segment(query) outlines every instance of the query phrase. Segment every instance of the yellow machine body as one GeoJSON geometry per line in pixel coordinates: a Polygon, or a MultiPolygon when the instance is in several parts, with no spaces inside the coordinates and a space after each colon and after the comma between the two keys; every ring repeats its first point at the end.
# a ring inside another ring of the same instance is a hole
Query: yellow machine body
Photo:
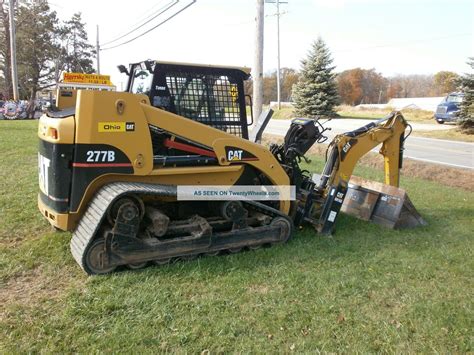
{"type": "Polygon", "coordinates": [[[323,134],[326,130],[317,119],[293,119],[283,144],[267,147],[249,140],[246,103],[243,81],[249,78],[249,71],[237,68],[147,61],[130,65],[130,72],[122,66],[120,70],[130,76],[126,92],[94,89],[88,84],[69,83],[59,87],[56,112],[48,112],[40,118],[38,127],[39,147],[38,155],[40,192],[38,198],[39,210],[55,228],[74,232],[71,242],[72,254],[81,267],[89,274],[107,273],[122,265],[132,268],[142,267],[152,261],[161,265],[175,259],[229,252],[287,241],[295,227],[310,222],[320,233],[328,234],[333,231],[336,218],[341,210],[360,217],[356,211],[364,211],[364,218],[392,227],[403,225],[395,220],[415,208],[405,204],[405,195],[397,192],[390,195],[399,202],[396,209],[386,208],[386,195],[390,189],[383,188],[376,194],[349,185],[356,162],[379,144],[385,161],[385,183],[394,189],[398,187],[407,122],[400,113],[395,112],[385,118],[354,131],[338,135],[329,145],[327,162],[318,183],[297,165],[312,145],[326,139],[323,134]],[[180,201],[177,197],[178,186],[292,186],[296,192],[295,200],[261,201],[242,200],[236,201],[180,201]],[[352,203],[343,207],[344,198],[349,192],[352,203]]]}

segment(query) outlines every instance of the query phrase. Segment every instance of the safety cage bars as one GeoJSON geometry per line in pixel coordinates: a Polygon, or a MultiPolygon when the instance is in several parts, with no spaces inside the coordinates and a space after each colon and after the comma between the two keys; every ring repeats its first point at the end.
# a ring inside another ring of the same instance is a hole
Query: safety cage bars
{"type": "MultiPolygon", "coordinates": [[[[243,82],[249,75],[238,69],[211,67],[205,67],[171,64],[154,63],[153,73],[154,71],[153,83],[149,89],[141,92],[149,95],[152,105],[170,112],[180,115],[240,137],[248,139],[247,120],[243,82]]],[[[134,82],[140,80],[134,73],[138,69],[135,65],[135,70],[132,70],[132,82],[129,88],[134,92],[134,82]]],[[[139,70],[140,75],[151,75],[149,71],[139,70]]]]}

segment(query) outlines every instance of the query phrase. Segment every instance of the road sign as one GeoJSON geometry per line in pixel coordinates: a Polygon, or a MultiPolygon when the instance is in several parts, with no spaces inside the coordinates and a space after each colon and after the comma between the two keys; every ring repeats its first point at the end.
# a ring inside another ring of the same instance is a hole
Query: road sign
{"type": "Polygon", "coordinates": [[[63,83],[74,83],[89,84],[108,85],[112,85],[109,75],[90,74],[78,73],[64,73],[63,78],[63,83]]]}

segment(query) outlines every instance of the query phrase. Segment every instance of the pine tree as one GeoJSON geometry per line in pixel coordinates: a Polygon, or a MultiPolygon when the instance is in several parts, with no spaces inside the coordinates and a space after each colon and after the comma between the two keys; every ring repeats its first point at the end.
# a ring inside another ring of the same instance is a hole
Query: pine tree
{"type": "Polygon", "coordinates": [[[306,59],[302,60],[302,68],[300,77],[298,82],[293,89],[293,98],[295,105],[297,115],[309,117],[323,116],[330,117],[335,115],[334,108],[339,102],[338,91],[333,71],[335,67],[331,65],[333,61],[328,48],[322,39],[318,37],[318,40],[313,43],[306,59]]]}
{"type": "MultiPolygon", "coordinates": [[[[459,123],[462,130],[466,133],[470,134],[474,134],[474,74],[470,73],[466,73],[461,79],[461,83],[462,89],[465,95],[463,101],[461,105],[460,116],[460,121],[459,123]]],[[[470,57],[467,65],[470,65],[471,69],[474,69],[474,57],[470,57]]]]}
{"type": "Polygon", "coordinates": [[[94,73],[93,60],[92,60],[95,56],[95,51],[93,46],[88,41],[87,33],[85,29],[85,25],[82,21],[81,13],[75,13],[70,20],[66,21],[60,30],[61,50],[61,57],[58,61],[59,70],[64,70],[68,72],[94,73]]]}

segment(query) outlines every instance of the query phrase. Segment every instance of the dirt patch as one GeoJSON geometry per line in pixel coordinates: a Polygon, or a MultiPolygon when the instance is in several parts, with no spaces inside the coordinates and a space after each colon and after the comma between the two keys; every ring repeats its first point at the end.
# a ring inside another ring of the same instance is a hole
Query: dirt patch
{"type": "Polygon", "coordinates": [[[21,245],[26,241],[32,241],[37,240],[43,237],[45,233],[47,233],[49,229],[40,229],[38,228],[33,231],[35,232],[26,231],[23,229],[18,228],[14,228],[14,229],[6,231],[3,233],[0,232],[0,247],[9,248],[13,249],[17,248],[21,245]]]}
{"type": "Polygon", "coordinates": [[[41,301],[45,299],[52,300],[58,299],[65,294],[65,290],[71,287],[77,287],[86,280],[82,279],[68,277],[72,274],[65,269],[59,270],[53,274],[48,273],[39,267],[9,279],[0,286],[0,320],[5,319],[8,315],[8,308],[16,304],[23,305],[33,306],[41,301]]]}
{"type": "Polygon", "coordinates": [[[276,285],[270,286],[262,284],[252,284],[254,285],[250,285],[247,289],[248,293],[255,294],[260,294],[265,295],[272,291],[278,290],[279,291],[281,290],[281,286],[276,285]]]}
{"type": "Polygon", "coordinates": [[[268,286],[264,285],[251,285],[248,289],[249,293],[266,294],[268,294],[269,290],[270,290],[268,286]]]}
{"type": "MultiPolygon", "coordinates": [[[[468,191],[474,191],[474,174],[471,170],[455,168],[413,160],[405,158],[403,162],[403,168],[401,171],[402,176],[419,178],[439,183],[448,186],[461,188],[468,191]]],[[[374,168],[383,172],[384,166],[382,155],[373,152],[370,152],[360,159],[359,164],[365,166],[374,168]]],[[[316,155],[321,157],[325,157],[327,145],[315,145],[309,150],[308,155],[316,155]]],[[[267,146],[271,143],[281,144],[284,141],[282,137],[271,135],[265,135],[263,139],[263,144],[267,146]]]]}

